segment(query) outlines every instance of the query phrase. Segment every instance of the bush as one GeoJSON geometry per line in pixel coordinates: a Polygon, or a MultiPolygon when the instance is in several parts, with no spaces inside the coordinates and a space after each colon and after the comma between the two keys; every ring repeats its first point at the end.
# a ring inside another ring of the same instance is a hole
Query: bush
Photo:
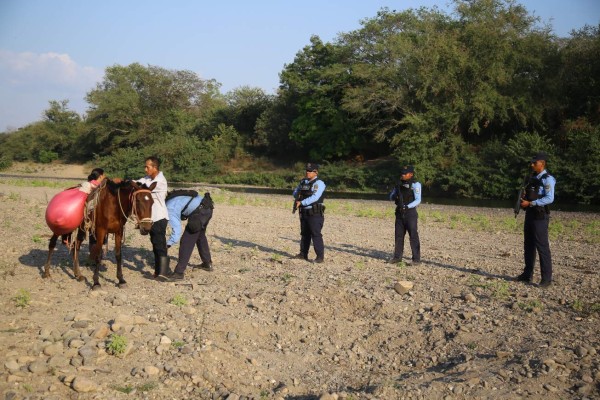
{"type": "Polygon", "coordinates": [[[0,171],[5,170],[11,167],[12,165],[12,159],[6,156],[1,156],[0,159],[0,171]]]}
{"type": "Polygon", "coordinates": [[[181,307],[182,306],[187,305],[187,300],[185,296],[181,294],[177,293],[170,301],[171,304],[181,307]]]}
{"type": "Polygon", "coordinates": [[[110,338],[107,347],[107,349],[110,354],[117,355],[124,353],[127,347],[127,338],[124,336],[116,334],[112,334],[110,338]]]}
{"type": "Polygon", "coordinates": [[[17,307],[21,308],[25,308],[30,304],[31,298],[30,292],[25,289],[19,289],[18,293],[17,294],[13,299],[14,300],[17,307]]]}
{"type": "Polygon", "coordinates": [[[42,163],[50,163],[58,159],[58,153],[57,153],[53,151],[44,150],[40,150],[40,151],[38,155],[38,161],[42,163]]]}

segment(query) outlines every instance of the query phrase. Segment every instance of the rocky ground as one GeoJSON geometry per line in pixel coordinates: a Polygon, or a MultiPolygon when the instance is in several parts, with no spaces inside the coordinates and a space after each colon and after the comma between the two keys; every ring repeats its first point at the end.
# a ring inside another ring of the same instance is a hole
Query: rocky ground
{"type": "MultiPolygon", "coordinates": [[[[330,199],[325,224],[326,263],[316,264],[289,258],[298,252],[299,227],[296,215],[291,215],[291,197],[237,194],[206,187],[196,189],[212,192],[217,206],[208,230],[215,271],[188,270],[184,282],[159,282],[152,279],[152,255],[148,237],[139,235],[128,222],[123,259],[127,289],[117,289],[113,244],[109,245],[101,273],[102,290],[91,292],[92,269],[83,267],[86,282],[74,281],[68,253],[62,245],[54,256],[51,280],[41,278],[50,234],[43,217],[48,200],[62,188],[60,183],[48,188],[0,177],[0,241],[3,254],[0,263],[0,384],[3,399],[410,399],[508,399],[591,399],[600,397],[600,294],[598,242],[590,241],[585,230],[600,227],[599,214],[554,213],[555,220],[581,224],[581,234],[560,235],[551,241],[555,270],[555,285],[546,289],[511,281],[522,269],[522,236],[518,229],[477,229],[452,215],[467,215],[487,222],[502,214],[512,218],[511,209],[472,209],[422,204],[420,227],[423,264],[386,264],[392,252],[393,220],[390,203],[330,199]]],[[[84,170],[57,170],[52,174],[85,178],[84,170]]],[[[176,247],[169,250],[173,266],[178,255],[176,247]]],[[[87,241],[81,256],[87,258],[87,241]]],[[[201,263],[197,253],[191,263],[201,263]]]]}

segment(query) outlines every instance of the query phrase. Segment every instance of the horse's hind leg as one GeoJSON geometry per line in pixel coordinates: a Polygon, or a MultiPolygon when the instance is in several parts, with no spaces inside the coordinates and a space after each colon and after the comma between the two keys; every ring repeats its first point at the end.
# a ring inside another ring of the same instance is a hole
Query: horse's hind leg
{"type": "Polygon", "coordinates": [[[85,235],[85,231],[79,230],[78,229],[76,241],[74,245],[73,252],[73,270],[75,278],[79,281],[81,281],[85,279],[81,273],[79,266],[79,253],[82,241],[84,240],[85,235]]]}
{"type": "Polygon", "coordinates": [[[96,232],[96,238],[97,242],[94,245],[92,249],[92,256],[94,260],[94,266],[93,283],[92,290],[100,289],[101,286],[99,282],[99,272],[101,260],[101,248],[104,238],[107,233],[101,229],[97,228],[95,234],[96,232]]]}
{"type": "Polygon", "coordinates": [[[127,288],[127,282],[123,279],[122,264],[122,241],[123,231],[115,233],[115,252],[117,264],[117,270],[118,288],[127,288]]]}
{"type": "Polygon", "coordinates": [[[49,241],[48,248],[48,255],[47,260],[44,267],[44,271],[43,278],[48,278],[50,277],[50,273],[49,271],[51,259],[53,253],[55,249],[58,238],[58,235],[54,234],[53,234],[49,241]]]}

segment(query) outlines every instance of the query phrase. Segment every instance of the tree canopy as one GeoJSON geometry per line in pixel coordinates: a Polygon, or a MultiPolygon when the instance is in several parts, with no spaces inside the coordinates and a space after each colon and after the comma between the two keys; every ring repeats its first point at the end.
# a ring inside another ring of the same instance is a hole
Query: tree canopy
{"type": "Polygon", "coordinates": [[[315,35],[280,72],[280,87],[275,95],[267,95],[262,89],[244,86],[222,95],[218,81],[201,79],[193,72],[137,64],[108,66],[103,80],[85,96],[90,108],[83,117],[69,110],[67,100],[51,101],[42,121],[0,136],[0,156],[3,160],[70,161],[91,161],[113,167],[116,173],[135,173],[143,156],[151,153],[162,157],[172,180],[216,180],[228,173],[228,180],[236,179],[232,170],[251,169],[253,165],[294,168],[295,163],[309,159],[329,166],[330,178],[339,188],[378,189],[393,179],[401,164],[414,164],[426,191],[432,194],[481,198],[505,198],[511,196],[532,154],[543,149],[551,154],[550,169],[557,177],[560,200],[599,203],[597,161],[600,154],[599,130],[600,122],[600,25],[574,30],[568,38],[560,38],[517,2],[510,0],[455,0],[453,12],[449,15],[435,7],[396,11],[383,8],[374,17],[362,19],[360,29],[339,34],[332,42],[325,42],[315,35]]]}

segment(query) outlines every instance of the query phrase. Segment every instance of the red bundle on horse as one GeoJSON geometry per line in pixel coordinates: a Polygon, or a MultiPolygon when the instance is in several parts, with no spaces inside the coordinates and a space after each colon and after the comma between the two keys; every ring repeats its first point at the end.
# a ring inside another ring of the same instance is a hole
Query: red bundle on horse
{"type": "MultiPolygon", "coordinates": [[[[107,179],[104,184],[88,198],[88,205],[91,201],[96,203],[94,209],[88,212],[88,219],[79,226],[75,242],[68,240],[73,256],[73,267],[75,276],[79,281],[84,279],[79,269],[78,253],[87,229],[89,229],[96,239],[96,243],[91,250],[91,257],[95,264],[93,280],[93,289],[99,288],[99,267],[102,255],[101,248],[106,235],[113,233],[115,237],[115,253],[117,264],[118,287],[125,287],[127,282],[123,279],[121,247],[123,239],[124,226],[129,218],[133,217],[142,234],[147,234],[152,226],[151,212],[153,201],[151,192],[156,184],[147,187],[132,181],[115,182],[107,179]]],[[[44,273],[45,278],[50,276],[49,271],[51,258],[59,235],[54,233],[49,243],[49,252],[44,273]]],[[[67,239],[68,235],[63,235],[63,242],[67,239]]]]}

